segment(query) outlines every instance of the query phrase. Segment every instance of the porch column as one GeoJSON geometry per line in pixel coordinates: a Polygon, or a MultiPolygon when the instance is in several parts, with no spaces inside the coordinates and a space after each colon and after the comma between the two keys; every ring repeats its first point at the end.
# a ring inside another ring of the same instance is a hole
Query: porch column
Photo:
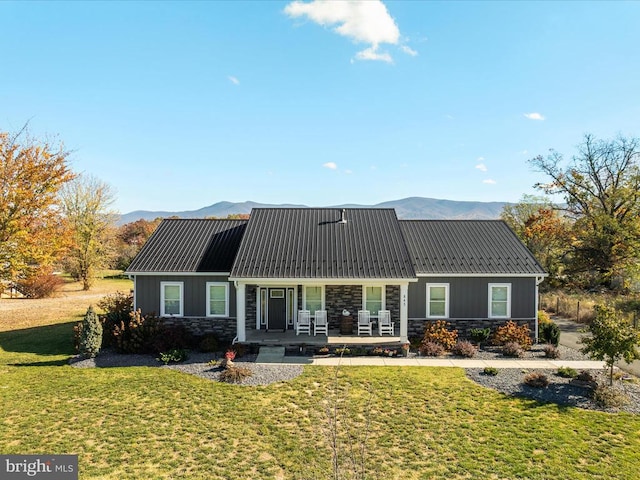
{"type": "Polygon", "coordinates": [[[246,319],[245,306],[246,302],[245,295],[245,284],[239,282],[236,286],[236,309],[237,331],[237,338],[239,342],[246,342],[246,319]]]}
{"type": "Polygon", "coordinates": [[[400,342],[408,342],[408,285],[403,283],[400,287],[400,342]]]}

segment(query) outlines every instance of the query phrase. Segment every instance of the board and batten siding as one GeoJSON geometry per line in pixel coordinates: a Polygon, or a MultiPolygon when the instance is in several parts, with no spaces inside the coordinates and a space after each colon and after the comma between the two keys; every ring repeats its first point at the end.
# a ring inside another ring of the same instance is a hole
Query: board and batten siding
{"type": "Polygon", "coordinates": [[[410,319],[426,319],[426,287],[427,283],[449,284],[449,319],[471,319],[488,318],[488,289],[489,284],[503,283],[511,285],[511,318],[518,319],[530,319],[536,316],[535,306],[536,278],[532,277],[420,277],[418,282],[410,283],[408,291],[408,313],[410,319]]]}
{"type": "Polygon", "coordinates": [[[233,282],[229,282],[227,276],[194,276],[166,275],[160,276],[138,275],[135,280],[136,308],[141,309],[143,314],[153,313],[160,314],[160,290],[161,282],[183,282],[184,308],[183,312],[185,317],[206,317],[206,282],[224,282],[229,284],[229,318],[236,318],[236,293],[233,282]]]}

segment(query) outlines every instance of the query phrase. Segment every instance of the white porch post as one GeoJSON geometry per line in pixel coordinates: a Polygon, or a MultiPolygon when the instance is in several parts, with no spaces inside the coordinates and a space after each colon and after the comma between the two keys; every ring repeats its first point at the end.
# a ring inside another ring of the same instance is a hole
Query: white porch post
{"type": "Polygon", "coordinates": [[[236,286],[236,308],[237,330],[237,338],[240,343],[246,341],[246,318],[245,307],[246,301],[245,294],[246,290],[245,288],[245,284],[239,282],[236,286]]]}
{"type": "Polygon", "coordinates": [[[408,285],[403,283],[400,287],[400,342],[408,342],[408,285]]]}

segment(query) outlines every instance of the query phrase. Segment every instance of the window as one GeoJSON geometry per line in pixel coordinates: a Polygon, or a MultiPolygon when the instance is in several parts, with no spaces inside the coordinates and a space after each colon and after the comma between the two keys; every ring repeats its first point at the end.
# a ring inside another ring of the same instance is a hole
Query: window
{"type": "Polygon", "coordinates": [[[207,316],[224,317],[229,317],[228,302],[228,283],[222,282],[207,282],[207,316]]]}
{"type": "Polygon", "coordinates": [[[161,304],[160,308],[161,316],[183,316],[183,282],[161,282],[161,304]]]}
{"type": "Polygon", "coordinates": [[[378,317],[378,311],[384,309],[383,286],[365,286],[364,289],[364,309],[369,310],[372,317],[378,317]]]}
{"type": "Polygon", "coordinates": [[[511,315],[511,284],[489,284],[489,318],[509,318],[511,315]]]}
{"type": "Polygon", "coordinates": [[[304,291],[305,295],[304,301],[305,309],[310,311],[310,312],[313,317],[315,310],[323,310],[323,286],[306,286],[304,291]]]}
{"type": "Polygon", "coordinates": [[[427,318],[449,318],[449,284],[427,284],[427,318]]]}

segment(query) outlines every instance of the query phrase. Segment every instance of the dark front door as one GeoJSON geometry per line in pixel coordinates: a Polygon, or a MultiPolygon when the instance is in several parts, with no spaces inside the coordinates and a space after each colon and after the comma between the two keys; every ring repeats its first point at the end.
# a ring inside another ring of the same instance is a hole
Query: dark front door
{"type": "Polygon", "coordinates": [[[268,294],[268,322],[267,329],[272,330],[286,330],[287,311],[286,306],[286,288],[270,288],[268,294]]]}

